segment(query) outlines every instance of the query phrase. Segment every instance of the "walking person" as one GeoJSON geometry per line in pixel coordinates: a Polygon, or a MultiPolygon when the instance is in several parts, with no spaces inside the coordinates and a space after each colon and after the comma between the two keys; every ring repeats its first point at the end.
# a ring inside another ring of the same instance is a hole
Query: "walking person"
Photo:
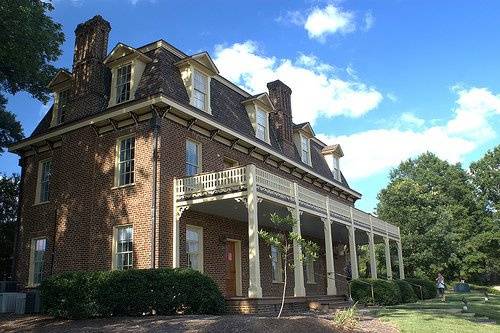
{"type": "Polygon", "coordinates": [[[438,293],[438,296],[442,298],[441,299],[444,303],[445,299],[445,287],[444,276],[439,272],[436,279],[436,285],[438,293]]]}

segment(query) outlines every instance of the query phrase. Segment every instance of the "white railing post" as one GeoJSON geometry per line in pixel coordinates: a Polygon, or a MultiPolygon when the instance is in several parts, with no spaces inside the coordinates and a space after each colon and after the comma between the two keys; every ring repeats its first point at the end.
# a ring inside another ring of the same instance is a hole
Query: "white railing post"
{"type": "Polygon", "coordinates": [[[175,177],[173,180],[173,239],[172,244],[173,248],[172,267],[176,268],[180,267],[180,227],[179,228],[180,220],[180,214],[179,210],[177,206],[177,180],[175,177]]]}
{"type": "MultiPolygon", "coordinates": [[[[293,243],[294,274],[294,297],[304,297],[305,295],[304,277],[302,257],[302,252],[300,244],[294,240],[293,243]]],[[[301,233],[301,227],[300,222],[301,216],[299,206],[298,187],[297,183],[294,183],[294,189],[295,207],[292,213],[296,221],[294,226],[294,230],[300,237],[301,233]]]]}
{"type": "Polygon", "coordinates": [[[358,266],[357,253],[355,235],[355,230],[353,214],[353,208],[349,206],[350,210],[350,214],[351,226],[345,226],[348,228],[349,232],[350,259],[351,261],[351,274],[353,279],[359,279],[358,266]]]}
{"type": "Polygon", "coordinates": [[[327,277],[327,295],[336,295],[337,293],[335,278],[334,255],[333,251],[332,234],[331,222],[330,218],[329,207],[329,199],[330,198],[326,197],[326,214],[328,216],[324,219],[322,219],[324,224],[325,242],[326,259],[327,277]]]}
{"type": "Polygon", "coordinates": [[[260,273],[259,241],[258,228],[258,203],[256,181],[256,166],[252,164],[246,167],[247,181],[247,197],[248,221],[249,251],[249,277],[248,298],[262,298],[262,293],[260,273]]]}
{"type": "Polygon", "coordinates": [[[392,272],[390,248],[389,238],[387,237],[384,238],[385,244],[385,249],[386,265],[387,275],[387,279],[391,280],[392,278],[392,272]]]}

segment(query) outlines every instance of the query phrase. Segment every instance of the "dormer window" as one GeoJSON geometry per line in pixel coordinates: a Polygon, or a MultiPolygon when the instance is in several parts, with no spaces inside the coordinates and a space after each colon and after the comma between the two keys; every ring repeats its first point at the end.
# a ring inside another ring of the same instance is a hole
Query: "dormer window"
{"type": "Polygon", "coordinates": [[[323,147],[321,152],[323,155],[327,163],[330,168],[332,175],[334,179],[340,182],[341,180],[341,174],[339,162],[340,158],[344,156],[343,152],[339,144],[332,145],[323,147]]]}
{"type": "Polygon", "coordinates": [[[203,52],[185,58],[175,64],[180,70],[182,80],[185,86],[189,99],[189,103],[196,108],[205,112],[211,113],[210,96],[211,77],[216,76],[219,72],[217,68],[207,52],[203,52]]]}
{"type": "Polygon", "coordinates": [[[332,171],[334,178],[335,179],[339,181],[340,181],[340,174],[339,159],[336,155],[335,157],[334,155],[332,163],[333,161],[332,171]]]}
{"type": "Polygon", "coordinates": [[[208,77],[197,70],[193,70],[193,86],[192,105],[204,111],[208,110],[207,109],[208,85],[208,77]]]}
{"type": "Polygon", "coordinates": [[[310,164],[310,145],[309,140],[306,136],[302,135],[301,136],[301,158],[302,162],[306,164],[310,164]]]}
{"type": "Polygon", "coordinates": [[[104,64],[110,68],[112,76],[111,82],[110,97],[108,107],[111,107],[134,99],[143,73],[148,63],[152,62],[153,60],[138,50],[123,44],[119,43],[104,60],[104,64]]]}
{"type": "Polygon", "coordinates": [[[130,100],[131,82],[131,77],[132,65],[133,64],[129,63],[122,66],[117,69],[116,88],[116,104],[120,103],[130,100]]]}
{"type": "Polygon", "coordinates": [[[73,77],[71,73],[65,70],[60,70],[54,77],[48,85],[48,88],[52,90],[54,94],[54,104],[52,110],[52,116],[50,126],[56,126],[64,122],[68,115],[68,107],[70,100],[71,89],[73,81],[73,77]]]}
{"type": "Polygon", "coordinates": [[[256,137],[261,140],[266,141],[267,141],[268,133],[268,122],[268,116],[267,112],[264,111],[257,107],[256,110],[256,137]]]}

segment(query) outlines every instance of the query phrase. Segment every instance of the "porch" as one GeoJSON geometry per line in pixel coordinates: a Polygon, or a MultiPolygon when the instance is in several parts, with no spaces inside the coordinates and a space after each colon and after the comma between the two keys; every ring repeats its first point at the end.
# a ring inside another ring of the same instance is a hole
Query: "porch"
{"type": "Polygon", "coordinates": [[[250,164],[217,172],[205,173],[174,180],[173,241],[173,267],[181,267],[181,240],[180,219],[187,210],[214,216],[221,216],[245,224],[246,234],[243,243],[246,250],[242,252],[242,240],[235,240],[220,230],[220,239],[239,242],[239,265],[235,274],[235,294],[225,296],[238,296],[241,304],[242,296],[248,301],[266,304],[274,295],[269,290],[278,288],[267,277],[266,271],[261,268],[269,266],[261,252],[264,248],[259,244],[258,229],[271,227],[269,213],[290,214],[297,219],[296,231],[304,237],[319,240],[322,249],[317,270],[314,270],[316,279],[314,287],[309,281],[305,281],[304,266],[300,259],[301,250],[299,244],[294,244],[293,259],[295,265],[291,274],[291,289],[287,295],[303,300],[309,297],[325,295],[330,296],[346,294],[347,288],[344,267],[349,264],[353,279],[359,278],[357,247],[361,245],[368,245],[370,257],[370,275],[374,278],[378,277],[375,256],[375,241],[383,241],[385,246],[387,278],[392,278],[390,250],[390,242],[397,242],[399,269],[399,277],[404,279],[404,273],[399,228],[371,215],[328,196],[250,164]]]}

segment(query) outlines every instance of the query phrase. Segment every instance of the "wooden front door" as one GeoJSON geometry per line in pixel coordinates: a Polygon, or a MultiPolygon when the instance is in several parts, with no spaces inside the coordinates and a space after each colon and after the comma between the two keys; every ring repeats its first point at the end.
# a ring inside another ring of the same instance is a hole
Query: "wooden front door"
{"type": "Polygon", "coordinates": [[[227,241],[226,244],[226,292],[227,296],[236,296],[236,259],[235,242],[227,241]]]}

